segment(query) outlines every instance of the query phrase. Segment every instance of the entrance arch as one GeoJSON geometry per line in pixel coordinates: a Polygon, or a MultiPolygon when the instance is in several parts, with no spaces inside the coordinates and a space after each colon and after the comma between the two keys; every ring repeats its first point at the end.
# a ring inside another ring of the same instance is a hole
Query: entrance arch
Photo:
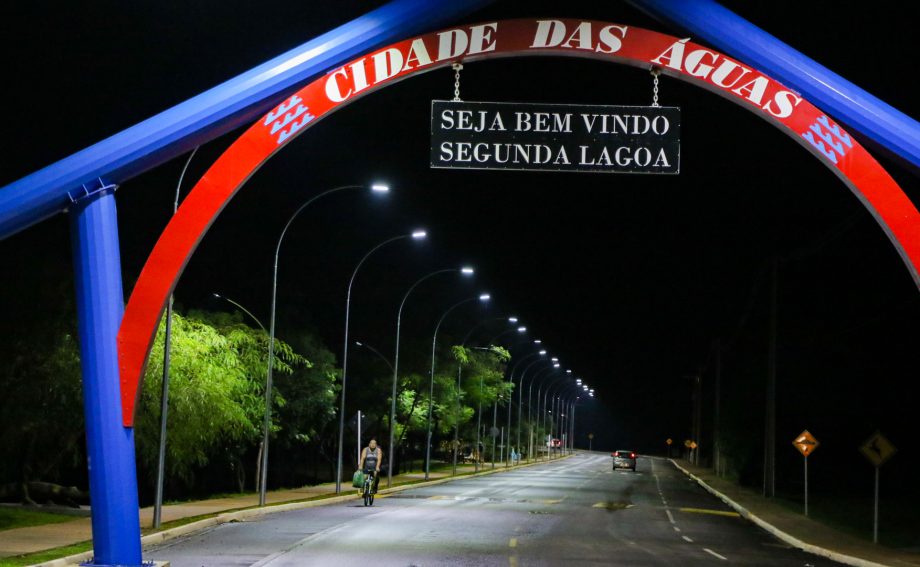
{"type": "Polygon", "coordinates": [[[235,193],[273,155],[317,121],[365,95],[415,74],[446,67],[456,62],[523,56],[565,56],[594,59],[644,68],[656,67],[669,76],[705,88],[761,116],[805,147],[840,178],[871,213],[897,249],[916,284],[920,287],[920,214],[895,181],[867,151],[828,116],[792,90],[760,72],[718,52],[690,41],[644,29],[608,22],[576,20],[515,19],[460,26],[403,40],[362,56],[310,82],[247,129],[206,172],[190,192],[157,241],[130,296],[118,334],[118,344],[123,424],[132,427],[145,365],[165,305],[187,263],[205,233],[235,193]]]}

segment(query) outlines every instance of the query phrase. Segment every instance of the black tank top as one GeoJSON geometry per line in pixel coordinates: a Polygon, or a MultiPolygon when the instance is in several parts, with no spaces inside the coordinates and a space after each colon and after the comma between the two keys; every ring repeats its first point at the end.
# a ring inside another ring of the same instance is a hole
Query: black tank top
{"type": "Polygon", "coordinates": [[[376,469],[377,465],[377,452],[380,448],[372,449],[367,446],[365,457],[364,467],[368,469],[376,469]]]}

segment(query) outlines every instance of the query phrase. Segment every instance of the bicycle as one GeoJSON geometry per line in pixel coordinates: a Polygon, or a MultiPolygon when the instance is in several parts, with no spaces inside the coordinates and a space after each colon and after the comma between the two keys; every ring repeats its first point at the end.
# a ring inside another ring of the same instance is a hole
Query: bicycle
{"type": "Polygon", "coordinates": [[[376,472],[372,471],[367,473],[366,472],[362,493],[363,500],[365,506],[372,506],[374,501],[374,496],[376,492],[374,487],[374,483],[376,476],[376,472]]]}

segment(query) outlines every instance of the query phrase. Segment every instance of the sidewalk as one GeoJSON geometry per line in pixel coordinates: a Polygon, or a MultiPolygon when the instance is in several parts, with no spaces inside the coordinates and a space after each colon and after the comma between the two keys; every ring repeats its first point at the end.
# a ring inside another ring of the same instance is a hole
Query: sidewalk
{"type": "MultiPolygon", "coordinates": [[[[0,558],[16,556],[44,551],[92,540],[91,519],[86,516],[65,522],[0,531],[0,558]]],[[[163,525],[171,522],[258,506],[258,493],[237,496],[163,505],[162,520],[163,525]]],[[[334,482],[312,486],[267,492],[266,498],[269,505],[286,503],[335,496],[334,482]]],[[[144,507],[139,512],[142,533],[152,533],[153,507],[144,507]]],[[[393,476],[393,486],[421,481],[425,478],[423,472],[413,472],[393,476]]],[[[439,479],[451,476],[449,465],[445,471],[441,469],[430,473],[430,479],[439,479]]],[[[474,472],[474,465],[458,465],[458,476],[474,472]]],[[[343,494],[357,494],[348,481],[342,485],[343,494]]],[[[487,463],[482,467],[483,471],[491,470],[491,464],[487,463]]],[[[384,488],[387,480],[383,477],[380,488],[384,488]]],[[[496,463],[496,469],[504,468],[501,463],[496,463]]]]}
{"type": "MultiPolygon", "coordinates": [[[[852,535],[834,529],[788,509],[779,504],[764,498],[756,491],[741,487],[730,481],[716,477],[712,470],[691,465],[685,461],[673,460],[676,464],[704,482],[710,487],[733,501],[764,522],[789,535],[805,543],[834,552],[873,563],[897,567],[906,566],[920,566],[920,553],[906,552],[873,544],[869,541],[856,539],[852,535]]],[[[851,562],[855,565],[868,563],[851,562]]]]}

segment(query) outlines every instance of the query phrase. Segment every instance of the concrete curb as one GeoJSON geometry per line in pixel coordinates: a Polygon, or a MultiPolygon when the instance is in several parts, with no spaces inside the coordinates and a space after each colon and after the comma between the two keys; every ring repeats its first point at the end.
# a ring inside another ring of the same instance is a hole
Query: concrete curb
{"type": "Polygon", "coordinates": [[[757,516],[724,494],[713,488],[704,481],[684,468],[672,459],[668,459],[674,466],[709,492],[739,513],[742,517],[750,521],[779,539],[785,543],[802,550],[837,562],[858,567],[890,567],[883,564],[844,554],[805,542],[781,530],[757,516]]]}
{"type": "MultiPolygon", "coordinates": [[[[154,545],[225,523],[242,521],[274,513],[310,508],[361,499],[356,493],[302,502],[272,505],[261,508],[251,508],[221,513],[213,517],[200,520],[141,537],[141,545],[145,551],[154,545]]],[[[574,456],[570,454],[550,461],[537,461],[532,463],[520,464],[513,467],[499,467],[487,471],[396,486],[378,491],[378,495],[392,494],[415,488],[437,485],[459,480],[472,478],[520,469],[550,462],[556,462],[574,456]]],[[[29,567],[65,567],[93,560],[93,550],[85,552],[33,565],[29,567]]],[[[158,566],[169,565],[153,561],[158,566]]]]}

